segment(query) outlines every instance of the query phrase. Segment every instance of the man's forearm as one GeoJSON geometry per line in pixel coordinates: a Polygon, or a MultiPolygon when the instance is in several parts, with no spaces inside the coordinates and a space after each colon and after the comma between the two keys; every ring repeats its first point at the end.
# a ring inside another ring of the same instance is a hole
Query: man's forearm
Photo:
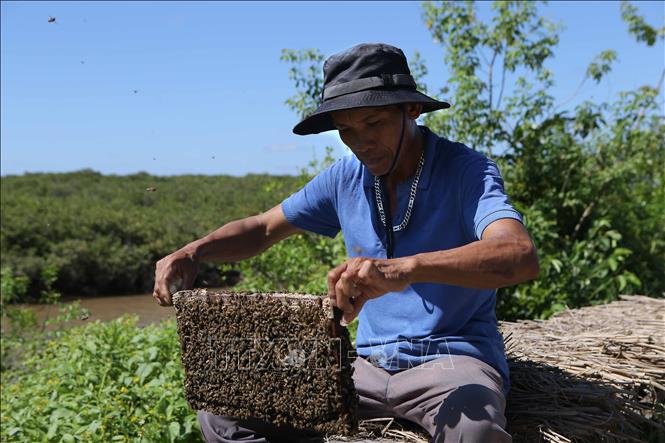
{"type": "Polygon", "coordinates": [[[210,261],[225,262],[242,260],[258,254],[265,249],[265,228],[260,222],[258,216],[254,216],[230,222],[221,227],[202,238],[191,243],[181,249],[192,256],[197,262],[210,261]]]}
{"type": "Polygon", "coordinates": [[[394,265],[384,268],[390,272],[391,267],[395,275],[402,273],[410,283],[426,282],[437,283],[476,288],[495,288],[509,286],[536,278],[538,274],[538,260],[533,245],[523,241],[516,241],[510,238],[492,238],[471,243],[464,246],[452,249],[419,254],[409,257],[395,259],[394,265]]]}

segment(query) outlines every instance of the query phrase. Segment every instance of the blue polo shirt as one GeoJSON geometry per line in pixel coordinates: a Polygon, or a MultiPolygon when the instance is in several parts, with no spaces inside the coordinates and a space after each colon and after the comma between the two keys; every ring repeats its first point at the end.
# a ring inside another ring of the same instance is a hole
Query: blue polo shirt
{"type": "MultiPolygon", "coordinates": [[[[449,354],[474,356],[494,367],[502,376],[506,396],[509,390],[509,376],[502,337],[498,331],[495,311],[496,289],[466,288],[452,285],[429,283],[415,283],[399,292],[392,292],[367,302],[360,313],[356,341],[358,355],[371,359],[386,370],[395,371],[409,368],[449,354]]],[[[424,163],[409,223],[405,229],[394,233],[394,258],[454,248],[479,240],[487,226],[498,219],[509,218],[521,221],[521,216],[510,204],[504,191],[503,180],[495,163],[481,154],[463,145],[438,136],[425,127],[426,137],[424,163]]],[[[355,156],[346,156],[319,174],[300,190],[282,202],[282,208],[287,220],[296,227],[331,237],[342,231],[349,257],[387,258],[385,232],[379,217],[374,192],[374,177],[355,156]]],[[[394,226],[402,223],[408,203],[412,178],[399,184],[397,188],[397,208],[392,216],[394,226]]]]}

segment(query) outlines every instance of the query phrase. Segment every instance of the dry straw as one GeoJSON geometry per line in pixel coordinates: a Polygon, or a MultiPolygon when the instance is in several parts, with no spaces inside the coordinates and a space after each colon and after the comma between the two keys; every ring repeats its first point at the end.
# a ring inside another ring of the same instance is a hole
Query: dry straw
{"type": "MultiPolygon", "coordinates": [[[[501,323],[500,328],[505,338],[511,376],[511,389],[506,410],[508,429],[515,442],[622,442],[665,441],[665,300],[639,296],[621,296],[621,301],[562,312],[546,321],[535,320],[501,323]]],[[[430,436],[402,421],[386,418],[360,421],[361,433],[356,440],[336,436],[328,441],[388,441],[427,442],[430,436]]]]}
{"type": "MultiPolygon", "coordinates": [[[[618,442],[665,441],[665,318],[665,300],[639,296],[621,296],[620,300],[612,303],[564,311],[545,321],[535,320],[500,323],[505,340],[511,375],[511,389],[506,410],[508,429],[515,442],[618,442]]],[[[335,435],[323,438],[329,442],[391,441],[414,442],[428,442],[429,436],[414,424],[395,418],[387,417],[360,421],[358,431],[352,436],[335,435]]]]}
{"type": "Polygon", "coordinates": [[[563,312],[546,321],[525,321],[501,324],[510,364],[512,386],[507,408],[509,427],[515,440],[560,442],[579,441],[638,442],[650,437],[655,441],[665,441],[665,409],[662,404],[665,398],[665,300],[639,296],[621,296],[620,301],[563,312]]]}

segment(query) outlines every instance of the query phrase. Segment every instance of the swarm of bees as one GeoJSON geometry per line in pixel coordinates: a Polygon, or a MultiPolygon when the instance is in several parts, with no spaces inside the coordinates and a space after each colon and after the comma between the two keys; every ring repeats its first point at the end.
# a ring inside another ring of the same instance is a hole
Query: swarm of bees
{"type": "Polygon", "coordinates": [[[224,293],[198,289],[191,291],[180,291],[173,296],[181,348],[182,361],[186,374],[185,395],[191,407],[217,414],[244,418],[257,417],[270,422],[281,429],[343,435],[349,435],[358,428],[357,412],[358,396],[352,380],[354,352],[347,329],[339,326],[340,312],[329,304],[327,297],[297,294],[224,293]]]}

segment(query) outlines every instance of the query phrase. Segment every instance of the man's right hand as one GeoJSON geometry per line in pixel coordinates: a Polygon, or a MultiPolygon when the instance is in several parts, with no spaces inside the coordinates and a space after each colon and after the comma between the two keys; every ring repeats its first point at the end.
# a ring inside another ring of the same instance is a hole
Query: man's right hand
{"type": "Polygon", "coordinates": [[[156,302],[162,306],[172,306],[172,294],[180,290],[192,288],[198,271],[198,263],[192,254],[179,250],[163,258],[156,263],[155,282],[153,293],[156,302]]]}
{"type": "Polygon", "coordinates": [[[206,236],[159,260],[156,265],[155,282],[153,296],[158,304],[162,306],[172,306],[172,300],[171,295],[179,290],[192,289],[198,270],[198,261],[213,261],[230,262],[242,260],[258,254],[275,243],[289,236],[302,231],[287,221],[279,204],[264,213],[228,223],[206,236]],[[196,249],[201,255],[196,255],[192,252],[196,249]]]}

